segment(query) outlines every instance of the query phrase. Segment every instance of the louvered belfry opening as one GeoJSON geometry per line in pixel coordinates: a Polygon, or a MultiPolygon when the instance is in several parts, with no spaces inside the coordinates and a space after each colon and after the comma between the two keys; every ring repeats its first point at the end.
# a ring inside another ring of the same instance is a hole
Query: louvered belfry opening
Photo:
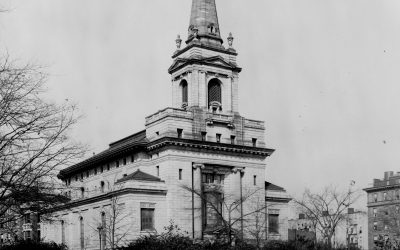
{"type": "Polygon", "coordinates": [[[221,86],[221,82],[217,79],[215,78],[211,80],[208,85],[208,103],[211,107],[213,102],[218,102],[220,105],[222,102],[221,86]]]}

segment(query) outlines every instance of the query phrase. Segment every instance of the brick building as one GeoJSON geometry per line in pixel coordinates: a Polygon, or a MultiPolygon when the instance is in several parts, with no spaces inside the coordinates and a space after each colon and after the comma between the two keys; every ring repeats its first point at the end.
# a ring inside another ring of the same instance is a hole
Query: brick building
{"type": "Polygon", "coordinates": [[[364,189],[367,193],[368,198],[367,202],[368,212],[368,243],[369,249],[374,249],[375,243],[379,240],[391,241],[392,240],[400,241],[400,172],[394,174],[394,171],[384,172],[384,179],[374,179],[372,186],[364,189]]]}
{"type": "MultiPolygon", "coordinates": [[[[149,232],[162,232],[171,220],[193,238],[204,238],[218,229],[220,223],[216,218],[216,212],[210,205],[203,202],[198,195],[187,190],[188,188],[207,196],[211,190],[217,190],[226,202],[242,199],[244,194],[253,193],[252,197],[240,205],[233,215],[237,218],[250,212],[252,201],[261,200],[265,203],[265,159],[275,151],[266,147],[264,138],[265,130],[264,122],[248,119],[240,115],[238,95],[240,67],[236,63],[237,52],[233,47],[233,38],[230,33],[227,39],[228,46],[224,47],[218,20],[215,0],[193,0],[186,46],[182,46],[181,37],[176,38],[177,50],[172,54],[173,62],[168,71],[172,81],[172,107],[166,108],[146,117],[144,130],[110,144],[108,149],[60,172],[59,176],[67,187],[66,193],[72,200],[53,214],[56,222],[42,226],[42,235],[48,240],[67,244],[70,249],[103,249],[109,246],[110,232],[105,229],[111,222],[110,211],[117,211],[120,215],[117,235],[124,235],[124,241],[129,241],[149,232]]],[[[244,237],[249,237],[243,230],[250,222],[248,218],[235,226],[238,232],[244,233],[244,237]]],[[[226,208],[218,204],[213,204],[222,214],[226,215],[226,208]]]]}
{"type": "Polygon", "coordinates": [[[20,239],[38,241],[41,239],[40,223],[40,216],[35,213],[31,213],[27,212],[22,218],[18,215],[13,215],[15,219],[5,223],[0,224],[0,246],[8,244],[20,239]]]}

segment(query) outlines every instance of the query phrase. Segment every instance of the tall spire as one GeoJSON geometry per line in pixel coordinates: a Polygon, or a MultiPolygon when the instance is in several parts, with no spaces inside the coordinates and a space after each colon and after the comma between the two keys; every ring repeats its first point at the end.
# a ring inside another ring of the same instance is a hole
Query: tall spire
{"type": "Polygon", "coordinates": [[[220,35],[220,31],[215,0],[192,0],[192,6],[191,15],[188,33],[188,40],[185,42],[189,43],[195,39],[199,39],[201,43],[208,45],[215,46],[221,46],[223,42],[220,35]]]}

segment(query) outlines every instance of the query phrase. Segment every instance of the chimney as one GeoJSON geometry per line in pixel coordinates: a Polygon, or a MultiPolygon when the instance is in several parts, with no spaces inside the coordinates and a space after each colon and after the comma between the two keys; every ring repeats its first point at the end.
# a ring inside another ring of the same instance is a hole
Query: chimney
{"type": "Polygon", "coordinates": [[[385,172],[384,173],[384,180],[388,180],[390,176],[391,178],[393,175],[393,171],[387,171],[385,172]]]}

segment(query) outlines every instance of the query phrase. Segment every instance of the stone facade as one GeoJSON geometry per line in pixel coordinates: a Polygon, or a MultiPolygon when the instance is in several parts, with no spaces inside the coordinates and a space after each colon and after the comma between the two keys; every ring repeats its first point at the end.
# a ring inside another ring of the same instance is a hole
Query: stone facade
{"type": "Polygon", "coordinates": [[[400,216],[400,173],[395,174],[391,171],[384,173],[384,179],[374,179],[372,186],[364,189],[367,193],[368,221],[368,243],[369,249],[374,249],[376,240],[393,240],[400,241],[400,224],[399,220],[400,216]]]}
{"type": "Polygon", "coordinates": [[[289,212],[289,203],[291,199],[284,188],[280,187],[269,182],[265,182],[266,192],[266,196],[267,232],[267,240],[288,240],[288,232],[289,226],[288,222],[289,212]],[[274,225],[270,224],[274,223],[274,225]]]}
{"type": "MultiPolygon", "coordinates": [[[[186,47],[181,49],[181,39],[177,39],[178,50],[174,53],[172,66],[168,69],[172,79],[173,106],[146,117],[145,130],[110,144],[108,149],[82,162],[61,171],[59,177],[66,185],[65,194],[71,197],[71,201],[54,212],[54,222],[41,226],[45,239],[67,244],[70,249],[104,249],[112,244],[111,232],[106,228],[112,223],[116,223],[120,229],[112,234],[117,238],[122,234],[121,244],[131,241],[144,234],[159,232],[172,221],[193,238],[200,239],[210,236],[220,225],[208,203],[203,203],[200,196],[209,194],[211,189],[218,190],[224,202],[228,203],[243,199],[246,194],[252,194],[231,214],[235,219],[252,212],[255,201],[262,200],[261,207],[265,207],[265,159],[273,153],[273,149],[266,148],[264,139],[265,129],[264,122],[247,119],[239,114],[238,96],[239,74],[241,70],[236,64],[237,53],[232,47],[231,37],[227,50],[222,44],[216,11],[215,1],[203,0],[193,0],[192,13],[186,47]],[[116,211],[121,215],[117,218],[111,216],[116,211]],[[205,14],[205,19],[200,18],[205,14]]],[[[244,231],[244,227],[251,225],[251,218],[234,225],[236,230],[247,238],[252,237],[244,231]]],[[[229,211],[222,206],[219,211],[227,218],[229,211]]]]}

